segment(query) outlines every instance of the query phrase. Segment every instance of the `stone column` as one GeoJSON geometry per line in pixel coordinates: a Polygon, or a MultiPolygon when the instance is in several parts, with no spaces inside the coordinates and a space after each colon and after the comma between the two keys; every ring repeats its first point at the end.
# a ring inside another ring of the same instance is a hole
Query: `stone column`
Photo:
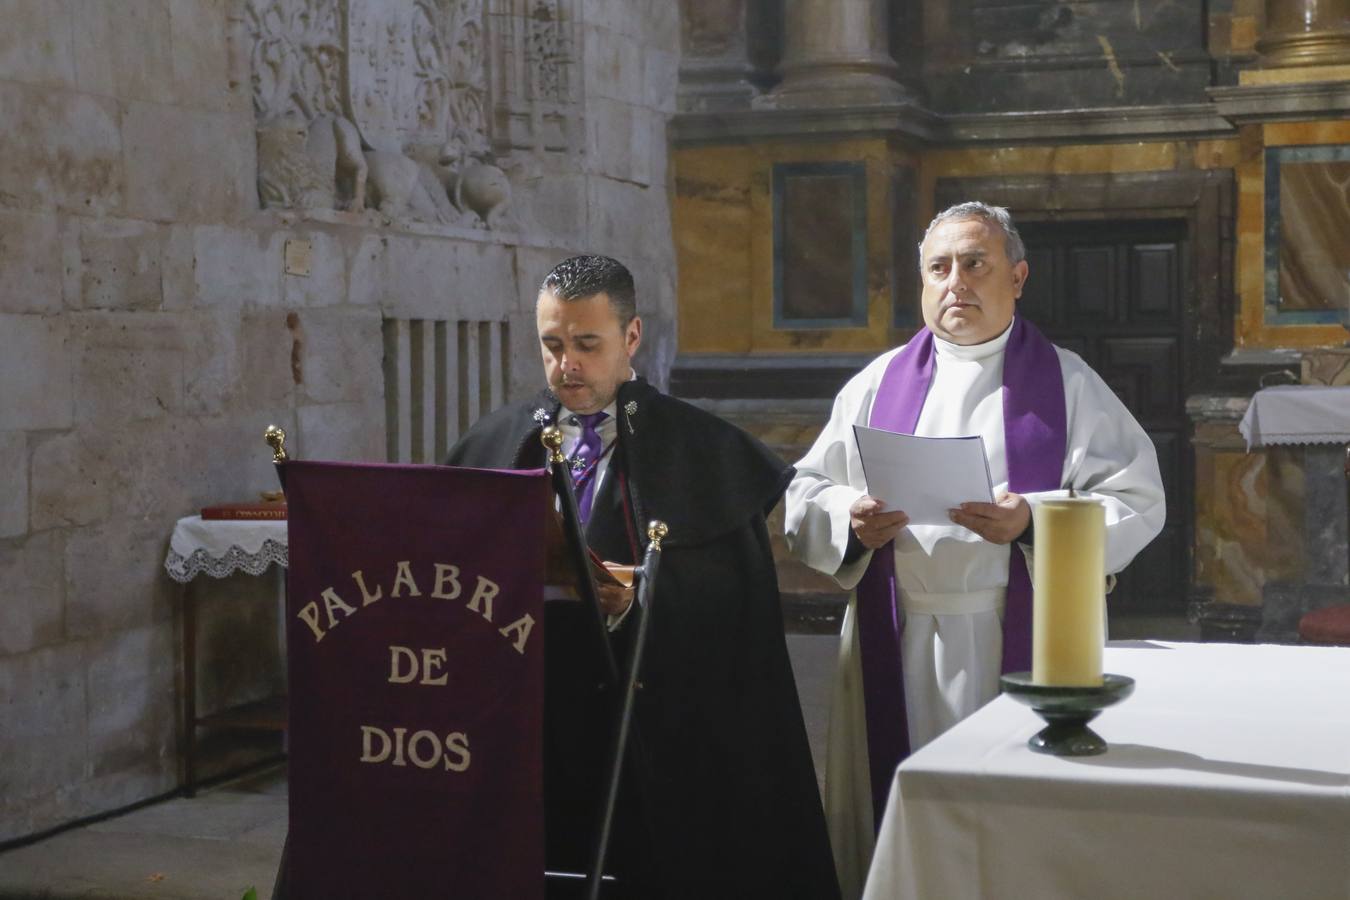
{"type": "Polygon", "coordinates": [[[681,112],[702,112],[748,108],[757,91],[749,79],[753,70],[747,54],[746,21],[746,0],[681,0],[681,54],[677,103],[681,112]]]}
{"type": "Polygon", "coordinates": [[[1265,0],[1266,21],[1264,33],[1257,46],[1264,67],[1350,64],[1350,0],[1265,0]]]}
{"type": "Polygon", "coordinates": [[[888,0],[786,0],[784,59],[780,66],[782,81],[764,100],[764,105],[782,108],[824,107],[912,102],[917,95],[897,81],[897,66],[888,49],[888,0]]]}

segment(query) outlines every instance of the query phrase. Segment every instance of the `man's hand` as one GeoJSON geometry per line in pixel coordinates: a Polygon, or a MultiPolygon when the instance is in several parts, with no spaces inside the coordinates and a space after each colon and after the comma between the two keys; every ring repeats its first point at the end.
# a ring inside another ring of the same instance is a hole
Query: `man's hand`
{"type": "Polygon", "coordinates": [[[869,550],[874,550],[893,540],[909,521],[907,514],[902,511],[884,512],[884,502],[870,496],[863,496],[853,503],[850,509],[851,527],[860,542],[869,550]]]}
{"type": "Polygon", "coordinates": [[[958,509],[949,510],[949,516],[953,522],[969,529],[993,544],[1007,544],[1013,541],[1025,531],[1031,519],[1030,506],[1021,495],[1013,493],[1003,493],[995,503],[971,502],[962,503],[958,509]]]}
{"type": "Polygon", "coordinates": [[[612,616],[622,615],[630,606],[634,597],[634,588],[620,585],[602,583],[597,585],[598,597],[601,607],[606,614],[612,616]]]}

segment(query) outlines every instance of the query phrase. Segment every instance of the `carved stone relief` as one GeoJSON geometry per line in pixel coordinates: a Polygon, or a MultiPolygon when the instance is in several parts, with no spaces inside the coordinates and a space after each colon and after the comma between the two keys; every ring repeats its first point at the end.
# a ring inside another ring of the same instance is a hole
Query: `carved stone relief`
{"type": "Polygon", "coordinates": [[[264,207],[362,210],[370,206],[387,216],[492,228],[508,213],[512,185],[503,168],[514,168],[506,158],[515,150],[568,151],[579,145],[575,0],[245,0],[236,33],[248,46],[258,138],[259,198],[264,207]]]}
{"type": "Polygon", "coordinates": [[[499,148],[563,151],[578,147],[580,133],[581,81],[579,71],[581,36],[576,0],[493,0],[494,62],[495,141],[499,148]]]}

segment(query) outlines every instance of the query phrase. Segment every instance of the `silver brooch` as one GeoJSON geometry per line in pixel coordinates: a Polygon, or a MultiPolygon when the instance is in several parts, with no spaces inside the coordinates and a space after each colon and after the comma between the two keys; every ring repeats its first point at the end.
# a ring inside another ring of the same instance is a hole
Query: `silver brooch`
{"type": "Polygon", "coordinates": [[[636,414],[638,407],[637,402],[630,400],[625,404],[624,408],[627,418],[628,429],[631,435],[635,433],[632,422],[631,417],[636,414]]]}
{"type": "Polygon", "coordinates": [[[550,416],[547,410],[541,407],[534,410],[532,414],[532,417],[535,422],[541,425],[547,424],[549,422],[550,416]]]}

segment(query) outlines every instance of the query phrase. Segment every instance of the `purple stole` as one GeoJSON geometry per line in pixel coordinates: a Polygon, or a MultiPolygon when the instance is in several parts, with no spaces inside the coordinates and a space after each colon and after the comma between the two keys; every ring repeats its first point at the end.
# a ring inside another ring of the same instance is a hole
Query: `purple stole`
{"type": "MultiPolygon", "coordinates": [[[[859,636],[874,820],[879,827],[895,768],[910,752],[901,661],[901,637],[904,627],[891,543],[873,553],[871,561],[856,590],[859,636]]],[[[1066,411],[1062,376],[1056,349],[1032,324],[1017,316],[1004,352],[1003,405],[1009,492],[1020,493],[1060,489],[1067,444],[1066,411]]],[[[933,378],[935,357],[934,336],[924,327],[891,361],[878,388],[869,420],[870,427],[913,434],[933,378]]],[[[1031,669],[1031,632],[1032,588],[1023,555],[1012,546],[1003,623],[1003,673],[1031,669]]]]}

